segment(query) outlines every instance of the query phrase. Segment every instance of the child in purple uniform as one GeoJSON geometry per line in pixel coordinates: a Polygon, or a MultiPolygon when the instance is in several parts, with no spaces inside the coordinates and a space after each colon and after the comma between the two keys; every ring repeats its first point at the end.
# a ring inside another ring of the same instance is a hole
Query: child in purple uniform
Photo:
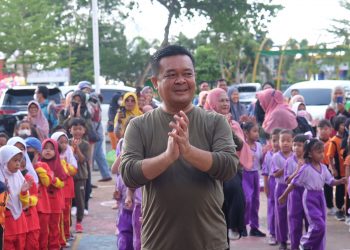
{"type": "MultiPolygon", "coordinates": [[[[261,163],[263,159],[262,145],[258,142],[259,136],[259,129],[257,124],[253,122],[248,122],[243,124],[243,129],[245,134],[246,140],[251,149],[253,157],[253,166],[251,170],[243,169],[243,177],[242,184],[245,196],[246,201],[245,218],[245,225],[250,224],[250,236],[265,237],[266,235],[259,230],[259,219],[258,215],[260,202],[259,196],[260,192],[259,173],[258,171],[261,169],[261,163]]],[[[246,231],[243,232],[243,236],[246,235],[246,231]]]]}
{"type": "Polygon", "coordinates": [[[142,190],[141,188],[133,189],[127,188],[127,196],[126,201],[125,203],[129,205],[127,206],[132,206],[133,202],[134,203],[134,207],[132,216],[133,236],[133,246],[134,250],[140,250],[141,248],[141,226],[142,212],[141,208],[142,202],[142,190]]]}
{"type": "Polygon", "coordinates": [[[285,203],[289,193],[297,186],[303,186],[305,189],[303,196],[303,205],[309,224],[308,231],[302,237],[300,243],[300,249],[314,249],[321,250],[325,249],[326,243],[326,209],[325,200],[323,192],[323,187],[325,183],[333,186],[338,185],[346,184],[346,178],[335,180],[329,172],[327,168],[322,162],[324,155],[324,144],[320,141],[316,139],[312,139],[305,142],[304,151],[304,157],[305,163],[295,177],[285,192],[279,197],[278,201],[281,205],[285,203]]]}
{"type": "Polygon", "coordinates": [[[272,149],[266,152],[262,166],[262,174],[264,177],[264,190],[268,200],[267,209],[267,218],[268,228],[270,235],[268,242],[269,245],[276,245],[277,243],[276,239],[275,226],[275,197],[274,199],[275,185],[276,185],[272,170],[272,160],[273,154],[280,150],[279,143],[279,134],[282,130],[277,128],[272,131],[271,135],[270,142],[272,149]]]}
{"type": "MultiPolygon", "coordinates": [[[[285,165],[287,160],[292,154],[292,150],[293,132],[290,130],[281,130],[280,135],[279,142],[281,150],[273,155],[272,162],[272,170],[276,181],[275,196],[275,201],[277,201],[279,196],[282,195],[287,188],[287,185],[284,178],[284,173],[285,165]]],[[[287,208],[287,204],[278,204],[278,202],[275,202],[275,222],[276,238],[280,245],[279,250],[287,250],[288,231],[287,208]]]]}
{"type": "MultiPolygon", "coordinates": [[[[304,190],[304,187],[300,186],[296,186],[294,190],[289,194],[287,207],[288,209],[288,221],[290,234],[291,246],[291,250],[299,250],[300,240],[302,236],[303,228],[303,220],[305,223],[306,232],[308,225],[304,211],[302,203],[302,198],[304,190]]],[[[288,158],[285,166],[284,177],[287,184],[289,184],[297,174],[300,168],[304,163],[304,157],[303,159],[304,149],[304,142],[309,138],[305,135],[301,134],[295,136],[293,140],[293,155],[288,158]]]]}

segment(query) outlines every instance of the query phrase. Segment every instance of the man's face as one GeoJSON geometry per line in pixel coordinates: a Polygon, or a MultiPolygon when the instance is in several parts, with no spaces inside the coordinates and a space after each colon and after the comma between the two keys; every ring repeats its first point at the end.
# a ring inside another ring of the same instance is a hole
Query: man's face
{"type": "Polygon", "coordinates": [[[193,64],[189,56],[183,55],[177,55],[175,56],[165,57],[160,60],[160,64],[159,71],[158,75],[152,77],[152,82],[158,90],[161,97],[165,104],[170,107],[183,109],[187,107],[192,101],[195,91],[195,74],[193,64]]]}
{"type": "Polygon", "coordinates": [[[200,91],[209,91],[209,84],[207,82],[203,82],[200,86],[200,91]]]}
{"type": "Polygon", "coordinates": [[[219,81],[217,85],[217,87],[223,89],[227,92],[227,85],[226,81],[219,81]]]}

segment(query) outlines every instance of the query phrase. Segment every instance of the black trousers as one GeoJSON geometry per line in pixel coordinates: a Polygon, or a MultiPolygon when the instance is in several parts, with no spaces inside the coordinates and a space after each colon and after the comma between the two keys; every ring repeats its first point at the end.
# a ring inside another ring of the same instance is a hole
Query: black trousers
{"type": "Polygon", "coordinates": [[[245,229],[245,223],[244,219],[245,211],[245,199],[243,190],[242,185],[242,171],[239,171],[234,177],[229,180],[224,182],[223,186],[224,194],[224,198],[223,211],[225,215],[228,230],[231,229],[240,233],[245,229]]]}
{"type": "Polygon", "coordinates": [[[324,192],[327,208],[330,209],[334,207],[333,200],[334,196],[333,198],[333,187],[326,184],[324,186],[324,192]]]}

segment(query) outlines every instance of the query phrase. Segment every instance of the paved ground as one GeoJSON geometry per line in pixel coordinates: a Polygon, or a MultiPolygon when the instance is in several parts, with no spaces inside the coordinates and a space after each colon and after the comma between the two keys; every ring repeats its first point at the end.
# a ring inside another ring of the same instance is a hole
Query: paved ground
{"type": "MultiPolygon", "coordinates": [[[[92,175],[92,182],[98,185],[98,188],[93,189],[93,197],[90,201],[89,215],[85,217],[83,222],[84,230],[84,234],[77,234],[76,240],[73,243],[71,249],[74,250],[116,250],[115,221],[116,213],[117,211],[111,208],[114,203],[112,199],[112,195],[114,188],[114,180],[106,183],[100,183],[96,181],[101,178],[99,172],[94,171],[92,175]]],[[[327,224],[327,250],[350,250],[350,236],[349,227],[342,222],[338,222],[332,217],[328,217],[327,224]]],[[[248,237],[235,241],[231,241],[230,249],[253,250],[257,249],[262,250],[279,249],[275,246],[269,246],[266,242],[266,238],[260,238],[248,237]]],[[[261,229],[266,232],[266,200],[265,195],[261,192],[260,219],[261,229]]],[[[74,224],[72,229],[74,232],[74,224]]]]}

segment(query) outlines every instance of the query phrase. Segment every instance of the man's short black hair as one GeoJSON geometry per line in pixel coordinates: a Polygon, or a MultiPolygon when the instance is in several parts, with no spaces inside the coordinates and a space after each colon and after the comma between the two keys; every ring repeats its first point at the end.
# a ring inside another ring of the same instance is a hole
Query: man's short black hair
{"type": "Polygon", "coordinates": [[[0,132],[0,136],[1,138],[5,138],[7,141],[9,139],[9,135],[8,137],[7,133],[3,132],[0,132]]]}
{"type": "Polygon", "coordinates": [[[43,85],[37,87],[37,92],[41,94],[42,94],[43,98],[47,99],[49,95],[49,91],[47,87],[45,86],[41,86],[43,85]]]}
{"type": "Polygon", "coordinates": [[[227,84],[227,81],[223,78],[216,80],[217,85],[219,82],[226,82],[227,84]]]}
{"type": "Polygon", "coordinates": [[[159,50],[155,53],[153,55],[151,59],[151,63],[152,71],[153,75],[158,75],[159,72],[160,62],[161,59],[167,57],[179,55],[184,55],[188,56],[191,60],[194,68],[195,66],[195,61],[192,54],[185,48],[181,46],[177,45],[169,45],[159,50]]]}

